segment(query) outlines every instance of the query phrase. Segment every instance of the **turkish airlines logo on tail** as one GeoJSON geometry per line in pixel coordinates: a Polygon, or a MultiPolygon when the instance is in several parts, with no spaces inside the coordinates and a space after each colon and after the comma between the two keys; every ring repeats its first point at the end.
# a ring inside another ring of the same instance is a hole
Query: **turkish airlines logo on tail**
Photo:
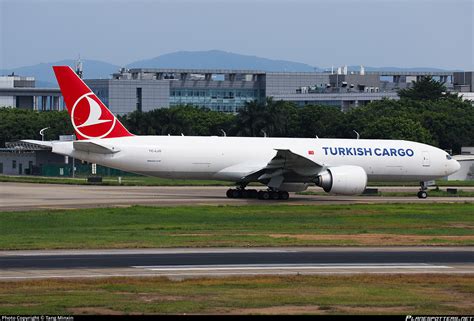
{"type": "Polygon", "coordinates": [[[94,138],[102,138],[108,135],[113,129],[117,120],[91,91],[77,99],[73,106],[71,113],[71,118],[73,126],[78,133],[85,138],[91,139],[94,138]]]}

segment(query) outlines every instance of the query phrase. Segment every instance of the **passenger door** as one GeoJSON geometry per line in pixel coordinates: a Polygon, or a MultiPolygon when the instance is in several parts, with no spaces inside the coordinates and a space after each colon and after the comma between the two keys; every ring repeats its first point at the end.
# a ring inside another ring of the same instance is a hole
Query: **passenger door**
{"type": "Polygon", "coordinates": [[[422,153],[423,157],[422,164],[424,167],[429,167],[430,165],[430,161],[429,152],[425,151],[423,152],[422,153]]]}

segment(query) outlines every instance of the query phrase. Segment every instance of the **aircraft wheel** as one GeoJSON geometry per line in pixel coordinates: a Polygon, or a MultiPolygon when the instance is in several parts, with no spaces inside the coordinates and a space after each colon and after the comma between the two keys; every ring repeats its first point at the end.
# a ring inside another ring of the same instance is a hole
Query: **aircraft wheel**
{"type": "Polygon", "coordinates": [[[266,191],[262,191],[261,195],[261,199],[265,200],[269,200],[271,196],[270,193],[271,192],[266,191]]]}
{"type": "Polygon", "coordinates": [[[233,191],[232,189],[228,189],[226,193],[227,198],[233,198],[233,191]]]}
{"type": "Polygon", "coordinates": [[[241,189],[241,197],[244,198],[249,198],[250,196],[250,194],[248,190],[243,189],[242,191],[241,189]]]}
{"type": "Polygon", "coordinates": [[[273,191],[269,193],[271,194],[270,195],[271,199],[276,200],[278,200],[280,198],[279,193],[280,192],[273,191]]]}
{"type": "Polygon", "coordinates": [[[426,199],[428,196],[427,192],[425,191],[419,191],[417,194],[418,198],[422,199],[426,199]]]}
{"type": "Polygon", "coordinates": [[[250,198],[258,198],[258,191],[256,190],[249,190],[250,198]]]}
{"type": "Polygon", "coordinates": [[[285,191],[280,191],[279,194],[279,199],[284,200],[288,200],[289,198],[289,193],[285,191]]]}
{"type": "Polygon", "coordinates": [[[241,198],[242,196],[242,195],[241,191],[237,189],[233,189],[232,192],[232,197],[235,198],[241,198]]]}

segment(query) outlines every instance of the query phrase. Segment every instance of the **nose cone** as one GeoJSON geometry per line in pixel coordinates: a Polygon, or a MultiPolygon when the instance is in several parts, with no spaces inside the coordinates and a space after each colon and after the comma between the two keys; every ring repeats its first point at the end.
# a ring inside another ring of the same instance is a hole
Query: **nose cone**
{"type": "Polygon", "coordinates": [[[451,160],[450,168],[451,170],[451,174],[452,174],[458,171],[461,167],[460,163],[456,160],[452,159],[454,160],[451,160]]]}

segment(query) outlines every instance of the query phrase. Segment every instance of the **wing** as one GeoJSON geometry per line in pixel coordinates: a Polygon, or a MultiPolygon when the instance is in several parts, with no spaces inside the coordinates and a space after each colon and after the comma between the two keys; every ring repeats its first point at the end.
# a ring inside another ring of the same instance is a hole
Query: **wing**
{"type": "Polygon", "coordinates": [[[289,182],[310,182],[323,170],[324,166],[313,161],[305,157],[295,153],[287,149],[276,149],[277,153],[264,167],[245,176],[240,180],[244,182],[257,181],[265,182],[270,187],[278,188],[284,181],[289,182]]]}

